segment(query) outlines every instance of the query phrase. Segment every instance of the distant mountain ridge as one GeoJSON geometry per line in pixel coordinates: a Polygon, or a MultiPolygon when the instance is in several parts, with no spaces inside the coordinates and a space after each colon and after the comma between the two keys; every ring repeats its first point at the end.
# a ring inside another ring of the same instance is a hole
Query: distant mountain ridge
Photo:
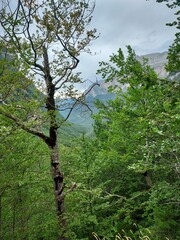
{"type": "Polygon", "coordinates": [[[168,75],[167,71],[165,70],[165,66],[167,63],[167,58],[168,54],[167,52],[163,52],[161,53],[153,53],[145,55],[139,56],[137,56],[137,58],[140,62],[144,58],[148,59],[148,65],[153,68],[158,75],[163,78],[163,77],[167,77],[168,75]]]}
{"type": "MultiPolygon", "coordinates": [[[[86,101],[94,113],[98,111],[97,110],[93,104],[96,99],[98,99],[104,102],[105,102],[109,100],[114,99],[115,95],[114,93],[109,93],[108,91],[108,87],[116,83],[116,81],[108,83],[107,84],[104,80],[98,82],[100,86],[96,86],[90,91],[86,97],[86,101]]],[[[156,72],[159,76],[163,78],[168,76],[168,74],[165,69],[165,65],[167,64],[167,57],[168,53],[167,52],[163,52],[161,53],[153,53],[141,56],[137,56],[137,60],[142,61],[145,57],[148,61],[148,65],[150,65],[156,72]]],[[[89,130],[91,130],[93,121],[91,117],[91,113],[86,111],[86,114],[83,108],[81,109],[75,108],[72,112],[69,118],[69,122],[82,126],[82,128],[89,130]]],[[[61,113],[65,118],[66,112],[61,113]]]]}
{"type": "MultiPolygon", "coordinates": [[[[167,63],[167,57],[168,53],[167,52],[163,52],[161,53],[153,53],[145,55],[139,56],[137,56],[137,61],[138,59],[141,63],[143,61],[143,57],[144,58],[148,60],[148,65],[153,68],[158,75],[163,78],[168,76],[168,74],[166,70],[165,71],[165,66],[167,63]]],[[[88,95],[88,97],[97,98],[99,99],[99,97],[104,99],[108,99],[108,98],[112,99],[112,94],[108,93],[108,87],[112,85],[116,84],[116,81],[108,82],[108,83],[102,80],[102,81],[97,82],[100,84],[100,88],[99,86],[95,86],[90,92],[88,95]],[[103,96],[107,94],[110,96],[103,96]]]]}

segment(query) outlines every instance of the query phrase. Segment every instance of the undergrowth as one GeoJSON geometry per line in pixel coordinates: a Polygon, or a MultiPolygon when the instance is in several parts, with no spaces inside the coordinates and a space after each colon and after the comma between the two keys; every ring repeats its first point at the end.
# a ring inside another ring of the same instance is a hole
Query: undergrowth
{"type": "MultiPolygon", "coordinates": [[[[131,237],[126,234],[127,233],[123,230],[122,229],[122,234],[119,233],[116,235],[114,240],[154,240],[154,238],[149,237],[151,236],[145,235],[144,235],[140,232],[139,236],[134,237],[133,234],[130,230],[130,234],[128,235],[131,235],[132,233],[132,236],[131,237]]],[[[105,237],[101,238],[94,232],[92,234],[95,239],[98,240],[107,240],[109,239],[105,237]]],[[[164,240],[170,240],[169,238],[165,237],[164,240]]]]}

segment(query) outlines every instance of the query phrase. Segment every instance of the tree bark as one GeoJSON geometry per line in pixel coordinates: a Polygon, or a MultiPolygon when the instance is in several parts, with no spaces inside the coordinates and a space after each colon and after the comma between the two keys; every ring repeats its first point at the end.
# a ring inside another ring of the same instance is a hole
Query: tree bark
{"type": "MultiPolygon", "coordinates": [[[[61,228],[63,228],[64,229],[63,232],[64,232],[66,226],[66,224],[63,214],[64,216],[64,190],[64,178],[63,174],[60,169],[59,160],[59,148],[58,143],[56,138],[56,144],[53,146],[49,145],[50,152],[51,168],[52,176],[54,184],[54,192],[56,205],[56,209],[59,223],[61,228]]],[[[56,137],[57,139],[57,134],[56,137]]]]}
{"type": "Polygon", "coordinates": [[[44,77],[46,85],[47,96],[46,103],[46,107],[49,117],[49,124],[50,122],[49,131],[49,141],[46,142],[48,145],[50,151],[50,155],[51,169],[54,186],[54,191],[56,207],[57,214],[60,231],[60,236],[58,236],[58,240],[66,240],[66,237],[64,236],[66,228],[66,222],[64,216],[64,196],[65,198],[64,189],[64,179],[63,174],[60,167],[59,160],[59,153],[58,134],[58,130],[57,117],[55,99],[55,85],[53,84],[53,80],[51,76],[50,71],[48,55],[47,49],[44,45],[43,47],[44,67],[44,71],[45,75],[44,77]]]}
{"type": "Polygon", "coordinates": [[[152,186],[152,182],[151,177],[149,171],[145,171],[143,174],[145,178],[146,185],[146,189],[149,190],[150,190],[152,186]]]}
{"type": "Polygon", "coordinates": [[[56,207],[57,215],[58,219],[58,223],[60,231],[60,236],[58,236],[58,240],[64,240],[66,239],[64,236],[66,228],[66,222],[64,216],[64,190],[64,185],[63,178],[64,180],[63,174],[60,170],[59,161],[59,153],[58,144],[56,141],[56,145],[54,147],[50,146],[50,150],[51,166],[52,176],[54,184],[54,191],[56,207]]]}

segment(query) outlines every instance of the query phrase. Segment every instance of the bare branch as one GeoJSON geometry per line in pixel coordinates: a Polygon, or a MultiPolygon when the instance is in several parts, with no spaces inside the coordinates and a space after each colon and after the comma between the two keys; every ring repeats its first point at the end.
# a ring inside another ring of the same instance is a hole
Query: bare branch
{"type": "Polygon", "coordinates": [[[72,187],[71,185],[70,189],[69,189],[64,193],[64,197],[65,196],[71,192],[74,191],[75,188],[77,188],[77,184],[76,183],[72,183],[72,187]]]}
{"type": "Polygon", "coordinates": [[[3,108],[0,105],[0,114],[1,114],[6,117],[14,121],[19,127],[25,131],[34,135],[34,136],[38,136],[40,138],[47,144],[48,144],[50,140],[48,136],[47,136],[43,133],[39,131],[32,129],[24,124],[21,120],[9,113],[5,112],[3,108]]]}
{"type": "Polygon", "coordinates": [[[72,72],[70,68],[65,68],[65,70],[61,77],[55,82],[55,86],[57,86],[57,84],[59,84],[65,77],[65,80],[59,85],[61,86],[54,88],[57,90],[61,89],[63,85],[67,82],[72,72]],[[68,70],[70,70],[69,72],[68,74],[68,70]]]}
{"type": "Polygon", "coordinates": [[[90,107],[83,101],[81,100],[85,98],[85,95],[86,97],[88,93],[96,86],[100,86],[100,84],[96,83],[94,83],[88,90],[76,99],[75,100],[75,101],[69,109],[70,109],[67,115],[61,123],[62,124],[67,121],[75,107],[76,106],[80,104],[81,104],[87,107],[90,112],[92,113],[92,111],[90,107]]]}

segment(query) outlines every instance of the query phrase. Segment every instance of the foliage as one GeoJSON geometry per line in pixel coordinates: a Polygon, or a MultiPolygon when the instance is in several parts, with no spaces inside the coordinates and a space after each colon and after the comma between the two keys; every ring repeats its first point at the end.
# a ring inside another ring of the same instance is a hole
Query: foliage
{"type": "Polygon", "coordinates": [[[97,234],[96,239],[120,239],[127,237],[134,239],[178,239],[179,207],[179,195],[177,191],[179,187],[179,135],[178,131],[179,121],[179,82],[166,79],[160,79],[150,67],[146,65],[146,59],[142,64],[136,60],[136,55],[129,46],[127,59],[121,50],[112,56],[109,63],[102,62],[100,72],[107,81],[116,78],[116,88],[110,87],[111,91],[116,93],[116,98],[106,103],[97,101],[98,113],[94,115],[95,122],[94,126],[95,138],[90,140],[84,136],[74,146],[61,146],[63,153],[63,162],[66,163],[67,188],[75,181],[76,189],[67,195],[66,201],[67,213],[67,219],[71,216],[68,233],[69,239],[93,239],[92,232],[97,234]],[[122,84],[127,86],[125,93],[121,89],[122,84]],[[121,232],[123,228],[126,233],[121,232]]]}
{"type": "MultiPolygon", "coordinates": [[[[141,64],[136,58],[135,52],[128,45],[128,54],[126,58],[121,49],[110,57],[110,63],[101,62],[98,72],[106,82],[116,81],[116,86],[110,86],[109,91],[116,95],[116,99],[106,102],[97,101],[98,113],[94,115],[94,130],[95,136],[92,140],[84,135],[79,139],[76,138],[76,126],[68,130],[68,124],[62,127],[64,120],[58,112],[70,107],[55,101],[55,92],[60,94],[60,97],[72,97],[76,106],[85,96],[76,97],[75,83],[81,82],[79,74],[73,72],[79,63],[78,56],[84,50],[89,52],[88,45],[95,37],[96,30],[88,30],[94,5],[89,5],[89,1],[28,1],[21,0],[14,11],[10,11],[11,5],[8,0],[2,9],[0,22],[6,33],[1,39],[0,78],[0,126],[0,173],[1,177],[0,188],[0,239],[57,239],[57,234],[60,230],[57,214],[57,208],[54,203],[54,196],[58,191],[65,201],[65,213],[61,219],[66,229],[60,239],[82,240],[93,239],[129,239],[178,240],[179,222],[179,196],[178,192],[180,175],[179,162],[180,153],[179,138],[180,103],[179,92],[180,88],[178,80],[159,79],[154,70],[149,67],[145,58],[141,64]],[[55,172],[58,162],[52,158],[57,155],[60,148],[60,171],[55,172]],[[58,183],[56,173],[60,179],[66,177],[59,189],[55,187],[58,183]],[[51,176],[54,182],[54,194],[50,180],[51,176]],[[49,170],[49,153],[51,160],[51,174],[49,170]],[[55,138],[56,155],[53,147],[55,138]],[[35,87],[38,82],[39,90],[35,87]]],[[[179,51],[179,37],[169,49],[169,61],[168,68],[169,72],[179,71],[178,55],[179,51]]]]}
{"type": "Polygon", "coordinates": [[[77,96],[76,83],[82,83],[79,72],[73,73],[79,63],[79,55],[83,52],[89,52],[88,46],[92,40],[96,39],[96,29],[89,29],[89,25],[91,21],[94,8],[94,3],[82,0],[63,1],[51,0],[43,1],[30,0],[32,1],[20,0],[15,3],[8,0],[2,2],[2,7],[0,11],[0,23],[3,30],[0,37],[1,64],[0,71],[0,86],[2,86],[2,92],[0,98],[0,114],[9,119],[11,124],[16,125],[26,132],[31,134],[35,137],[39,137],[44,142],[49,151],[49,156],[53,182],[56,207],[56,212],[59,223],[59,229],[56,234],[60,240],[65,240],[66,223],[64,216],[64,206],[65,192],[64,176],[60,165],[58,137],[59,133],[58,130],[68,118],[74,107],[83,101],[85,95],[77,96]],[[73,98],[74,102],[73,106],[62,105],[57,104],[56,99],[58,93],[61,99],[66,98],[73,98]],[[30,88],[36,84],[39,89],[36,96],[27,93],[30,88]],[[65,119],[60,116],[59,111],[68,109],[69,113],[65,119]],[[45,93],[41,94],[40,90],[45,93]]]}
{"type": "MultiPolygon", "coordinates": [[[[179,10],[173,15],[177,16],[177,19],[171,23],[167,23],[166,25],[170,26],[174,26],[176,27],[178,31],[175,35],[175,39],[172,45],[169,47],[168,52],[168,63],[166,67],[167,71],[168,71],[171,73],[175,73],[180,71],[180,35],[179,31],[180,27],[180,12],[179,10]]],[[[180,7],[180,3],[179,0],[156,0],[158,3],[167,2],[166,6],[172,9],[175,9],[179,7],[180,7]]]]}
{"type": "MultiPolygon", "coordinates": [[[[121,50],[110,57],[110,63],[101,62],[99,72],[106,81],[110,81],[116,78],[117,85],[109,90],[117,93],[116,99],[108,102],[108,105],[98,102],[99,113],[94,116],[95,120],[95,130],[96,136],[100,143],[101,149],[99,149],[101,155],[106,159],[105,163],[105,167],[101,169],[103,173],[107,170],[109,174],[109,180],[104,181],[105,187],[110,194],[121,197],[123,201],[119,203],[119,207],[113,217],[117,233],[119,229],[131,229],[135,222],[141,230],[148,227],[151,231],[154,238],[163,239],[163,237],[175,238],[178,233],[179,197],[177,192],[179,175],[179,135],[178,131],[179,121],[179,82],[166,79],[158,79],[155,73],[150,67],[146,65],[146,59],[142,64],[136,60],[135,52],[128,46],[128,55],[126,59],[121,50]],[[121,86],[126,86],[126,91],[122,93],[121,86]],[[118,174],[116,176],[116,169],[118,174]]],[[[113,203],[112,201],[110,207],[112,209],[113,203]]],[[[104,178],[104,174],[99,177],[104,178]]],[[[111,216],[114,211],[111,210],[111,216]]]]}
{"type": "Polygon", "coordinates": [[[176,37],[173,43],[170,47],[168,51],[168,63],[166,67],[166,69],[170,72],[174,72],[176,73],[180,71],[180,59],[179,61],[180,57],[180,34],[178,33],[177,32],[176,37]]]}
{"type": "Polygon", "coordinates": [[[10,126],[8,121],[1,117],[0,120],[1,125],[0,148],[1,155],[0,160],[0,170],[1,180],[0,184],[1,210],[1,239],[41,239],[39,238],[48,239],[55,239],[56,235],[56,229],[57,223],[54,202],[50,180],[51,176],[49,171],[48,154],[44,144],[37,138],[35,138],[19,129],[15,125],[10,126]]]}
{"type": "MultiPolygon", "coordinates": [[[[150,233],[147,229],[147,233],[145,234],[144,235],[141,231],[140,233],[137,239],[137,236],[135,239],[133,234],[131,231],[128,235],[123,229],[121,234],[119,233],[116,235],[114,239],[117,240],[134,240],[132,239],[141,240],[151,240],[152,238],[150,237],[150,233]]],[[[99,240],[104,240],[108,239],[106,237],[102,238],[98,238],[100,237],[95,233],[93,233],[94,239],[99,240]]],[[[169,238],[164,238],[164,240],[169,240],[169,238]]]]}

